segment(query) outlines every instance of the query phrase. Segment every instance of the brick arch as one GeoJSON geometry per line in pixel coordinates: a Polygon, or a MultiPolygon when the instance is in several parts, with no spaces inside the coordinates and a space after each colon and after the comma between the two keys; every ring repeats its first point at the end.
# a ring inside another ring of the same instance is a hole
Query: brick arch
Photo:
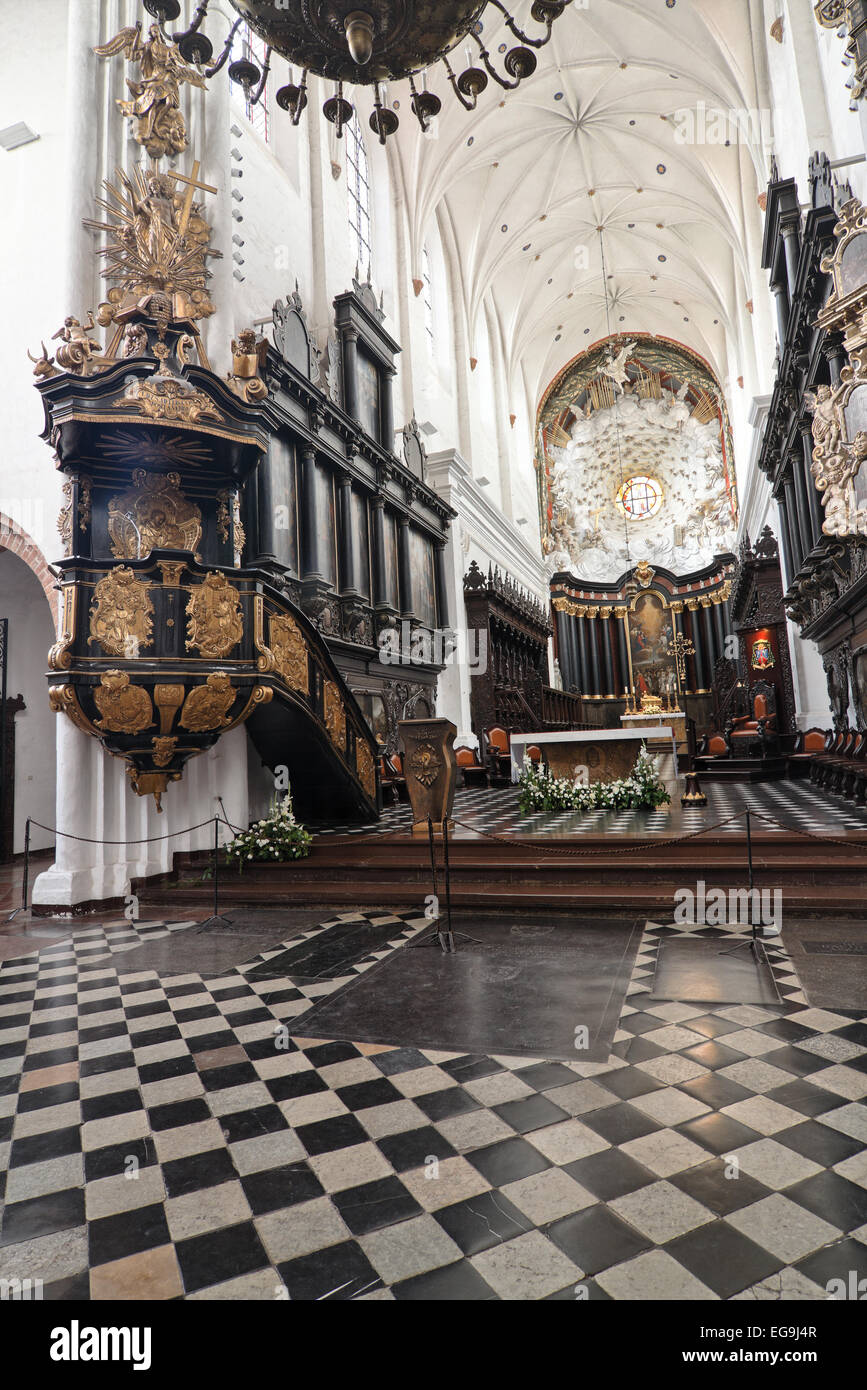
{"type": "Polygon", "coordinates": [[[0,511],[0,551],[7,550],[16,555],[28,566],[37,578],[49,604],[53,622],[56,630],[58,621],[57,582],[56,572],[51,568],[37,544],[16,522],[0,511]]]}

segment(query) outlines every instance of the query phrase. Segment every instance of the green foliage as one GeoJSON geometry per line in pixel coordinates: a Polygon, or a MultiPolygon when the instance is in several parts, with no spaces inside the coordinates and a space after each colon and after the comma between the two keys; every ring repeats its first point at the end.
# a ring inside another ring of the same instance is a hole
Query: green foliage
{"type": "Polygon", "coordinates": [[[646,745],[642,744],[641,751],[630,776],[609,782],[597,782],[584,787],[569,780],[551,777],[546,769],[525,763],[520,780],[520,808],[523,813],[576,811],[583,813],[598,809],[617,811],[632,809],[652,809],[670,803],[670,798],[657,774],[653,760],[647,751],[646,745]]]}
{"type": "Polygon", "coordinates": [[[240,871],[248,861],[272,861],[283,862],[308,856],[312,843],[312,837],[306,829],[296,821],[292,806],[291,794],[287,792],[282,800],[275,799],[269,816],[251,826],[247,831],[239,833],[225,849],[227,860],[237,862],[240,871]]]}

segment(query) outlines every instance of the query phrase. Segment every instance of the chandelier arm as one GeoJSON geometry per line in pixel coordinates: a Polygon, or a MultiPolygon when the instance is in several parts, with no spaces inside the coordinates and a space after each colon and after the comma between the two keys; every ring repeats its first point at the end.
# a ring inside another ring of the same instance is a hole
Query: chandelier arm
{"type": "Polygon", "coordinates": [[[291,116],[292,126],[297,127],[300,123],[301,117],[307,104],[307,85],[308,69],[304,68],[302,72],[297,98],[291,110],[291,116]]]}
{"type": "Polygon", "coordinates": [[[517,78],[514,82],[509,82],[498,73],[491,63],[489,53],[475,34],[474,36],[479,44],[480,56],[487,71],[502,88],[508,91],[515,90],[520,85],[521,77],[517,78]]]}
{"type": "Polygon", "coordinates": [[[455,74],[447,57],[443,56],[442,61],[446,68],[451,85],[458,99],[463,107],[469,111],[474,111],[477,106],[477,96],[473,96],[472,100],[465,97],[458,86],[457,80],[455,74]]]}
{"type": "Polygon", "coordinates": [[[250,107],[256,106],[260,101],[263,95],[270,70],[270,63],[272,51],[271,46],[267,46],[265,54],[262,71],[261,78],[254,94],[250,95],[249,102],[250,107]]]}
{"type": "Polygon", "coordinates": [[[535,39],[528,36],[519,28],[501,0],[488,0],[488,3],[494,5],[505,17],[507,25],[514,36],[521,42],[535,48],[540,48],[546,45],[551,40],[554,20],[554,16],[550,16],[546,22],[547,31],[544,37],[540,39],[535,39]]]}
{"type": "Polygon", "coordinates": [[[421,109],[418,103],[418,98],[419,94],[415,84],[414,77],[410,74],[409,83],[413,99],[411,105],[423,133],[427,133],[430,125],[429,119],[421,109]]]}
{"type": "Polygon", "coordinates": [[[224,66],[228,59],[231,53],[236,32],[243,21],[243,16],[239,16],[230,29],[223,49],[220,56],[214,64],[205,71],[205,77],[210,78],[217,74],[224,66]]]}
{"type": "Polygon", "coordinates": [[[173,32],[171,38],[176,44],[198,32],[207,15],[210,0],[202,0],[197,9],[188,29],[182,32],[173,32]]]}

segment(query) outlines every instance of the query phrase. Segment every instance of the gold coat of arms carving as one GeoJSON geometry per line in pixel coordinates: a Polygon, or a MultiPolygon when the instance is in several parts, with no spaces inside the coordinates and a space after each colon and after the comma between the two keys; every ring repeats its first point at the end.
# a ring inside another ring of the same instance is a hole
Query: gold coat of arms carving
{"type": "Polygon", "coordinates": [[[95,727],[106,732],[116,732],[132,734],[153,726],[153,709],[150,697],[144,689],[131,684],[129,674],[119,670],[111,670],[102,675],[99,687],[94,690],[94,700],[103,718],[96,721],[95,727]]]}
{"type": "Polygon", "coordinates": [[[133,473],[133,489],[111,498],[108,505],[108,528],[112,552],[119,560],[146,556],[155,548],[195,551],[202,536],[202,517],[199,507],[186,499],[180,488],[180,474],[173,472],[163,475],[136,469],[133,473]]]}
{"type": "Polygon", "coordinates": [[[133,571],[122,565],[106,574],[95,586],[90,619],[90,642],[98,642],[106,654],[133,659],[139,656],[141,649],[151,643],[153,624],[153,605],[149,595],[149,586],[145,581],[137,579],[133,571]]]}
{"type": "Polygon", "coordinates": [[[270,620],[270,645],[276,671],[291,688],[305,694],[309,694],[309,668],[307,646],[299,627],[291,617],[273,615],[270,620]]]}
{"type": "Polygon", "coordinates": [[[409,766],[412,776],[425,787],[430,788],[438,778],[443,766],[442,760],[435,746],[428,741],[419,745],[413,752],[409,766]]]}
{"type": "Polygon", "coordinates": [[[218,572],[210,572],[200,586],[193,589],[186,610],[189,621],[189,635],[186,642],[186,650],[197,649],[203,657],[219,659],[226,657],[243,637],[243,622],[239,591],[227,582],[226,576],[218,572]]]}
{"type": "Polygon", "coordinates": [[[232,722],[226,715],[236,699],[236,693],[227,672],[215,672],[208,677],[204,685],[197,686],[187,696],[179,720],[180,726],[191,732],[203,732],[224,727],[232,722]]]}
{"type": "Polygon", "coordinates": [[[339,691],[335,683],[331,681],[326,681],[324,687],[324,721],[329,735],[333,743],[341,749],[345,749],[346,731],[346,717],[343,702],[339,691]]]}

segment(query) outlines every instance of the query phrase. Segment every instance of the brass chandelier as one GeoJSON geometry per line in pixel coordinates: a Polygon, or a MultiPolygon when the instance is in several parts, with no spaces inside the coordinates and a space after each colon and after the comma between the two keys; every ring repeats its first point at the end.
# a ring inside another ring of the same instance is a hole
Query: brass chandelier
{"type": "MultiPolygon", "coordinates": [[[[211,0],[201,0],[188,30],[164,36],[176,45],[181,57],[211,78],[228,63],[228,76],[242,87],[251,107],[262,101],[273,51],[301,70],[297,83],[293,78],[276,92],[276,101],[297,126],[308,103],[308,77],[310,73],[335,82],[335,92],[324,102],[323,111],[339,136],[355,110],[344,94],[345,86],[372,86],[375,104],[369,123],[382,145],[399,128],[399,116],[385,101],[384,83],[408,79],[411,95],[410,105],[424,132],[443,107],[440,97],[427,89],[426,71],[441,61],[455,96],[465,109],[472,111],[492,78],[504,91],[513,90],[537,69],[536,51],[550,41],[553,25],[572,0],[533,0],[529,16],[544,29],[538,37],[524,33],[501,0],[229,0],[238,15],[215,62],[213,45],[202,29],[211,0]],[[482,16],[490,7],[501,12],[517,45],[500,45],[503,73],[498,71],[484,42],[482,16]],[[235,33],[244,20],[266,45],[262,68],[248,57],[230,61],[235,33]],[[468,65],[457,74],[448,57],[461,42],[466,40],[468,65]],[[471,56],[471,41],[479,48],[476,60],[471,56]]],[[[178,19],[180,0],[144,0],[145,9],[163,26],[178,19]]]]}

